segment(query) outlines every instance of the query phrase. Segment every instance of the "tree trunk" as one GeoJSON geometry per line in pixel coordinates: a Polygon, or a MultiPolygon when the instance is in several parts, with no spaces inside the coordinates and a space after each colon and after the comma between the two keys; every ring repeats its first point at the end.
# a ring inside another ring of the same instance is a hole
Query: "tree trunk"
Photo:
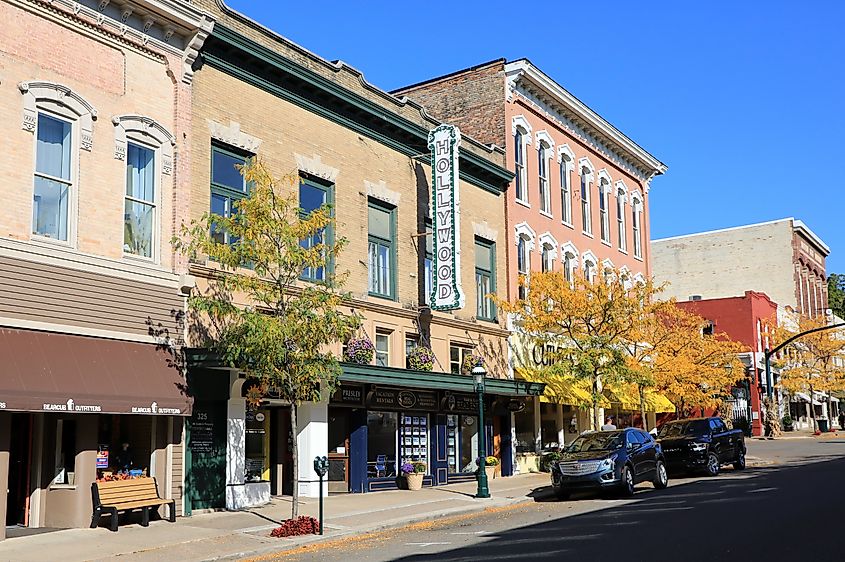
{"type": "Polygon", "coordinates": [[[643,427],[646,432],[648,432],[650,428],[648,426],[646,415],[645,404],[644,389],[642,385],[638,385],[639,395],[640,410],[643,427]]]}
{"type": "Polygon", "coordinates": [[[292,497],[291,518],[294,519],[298,517],[299,481],[298,452],[297,433],[298,433],[296,405],[292,403],[290,409],[290,417],[291,449],[293,469],[292,476],[292,497]]]}
{"type": "Polygon", "coordinates": [[[814,400],[814,390],[812,384],[809,387],[810,393],[809,400],[810,412],[811,410],[812,430],[814,434],[817,430],[818,431],[815,411],[815,407],[813,402],[814,400]]]}
{"type": "Polygon", "coordinates": [[[594,431],[599,431],[603,424],[599,411],[599,403],[598,398],[600,390],[599,389],[599,375],[593,375],[593,389],[592,404],[593,408],[592,415],[592,419],[591,423],[593,427],[591,429],[594,431]]]}

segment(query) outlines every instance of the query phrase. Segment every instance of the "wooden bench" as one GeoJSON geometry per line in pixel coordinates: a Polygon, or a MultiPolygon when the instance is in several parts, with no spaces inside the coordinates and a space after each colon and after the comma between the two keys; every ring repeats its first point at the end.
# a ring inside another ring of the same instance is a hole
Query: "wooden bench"
{"type": "Polygon", "coordinates": [[[111,514],[110,529],[116,532],[118,528],[118,513],[138,510],[142,510],[142,526],[148,526],[150,518],[150,508],[156,508],[165,504],[169,505],[169,522],[175,522],[175,500],[161,499],[158,494],[155,478],[151,477],[141,477],[131,479],[92,483],[92,501],[94,509],[90,528],[97,528],[100,518],[104,513],[111,514]]]}

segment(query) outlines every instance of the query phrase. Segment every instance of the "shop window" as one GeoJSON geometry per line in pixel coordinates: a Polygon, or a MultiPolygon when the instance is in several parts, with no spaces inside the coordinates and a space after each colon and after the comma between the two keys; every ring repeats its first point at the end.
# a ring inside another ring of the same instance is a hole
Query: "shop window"
{"type": "Polygon", "coordinates": [[[370,201],[368,211],[368,259],[369,277],[368,290],[371,295],[389,298],[395,297],[395,208],[390,208],[378,202],[370,201]]]}
{"type": "Polygon", "coordinates": [[[367,411],[367,458],[368,476],[372,478],[389,477],[397,477],[397,457],[396,453],[398,421],[398,415],[394,412],[367,411]]]}
{"type": "Polygon", "coordinates": [[[37,117],[36,156],[34,183],[32,234],[62,241],[68,241],[69,203],[73,186],[72,171],[72,123],[39,112],[37,117]]]}
{"type": "Polygon", "coordinates": [[[135,143],[127,143],[125,200],[124,213],[124,234],[123,253],[148,258],[153,258],[156,221],[156,184],[155,179],[156,173],[155,150],[135,143]]]}
{"type": "Polygon", "coordinates": [[[389,366],[390,350],[390,339],[391,333],[384,331],[377,331],[376,335],[375,350],[375,355],[376,365],[387,367],[389,366]]]}
{"type": "Polygon", "coordinates": [[[450,372],[454,374],[461,374],[461,370],[465,356],[472,354],[473,349],[470,347],[459,345],[450,345],[450,372]]]}
{"type": "Polygon", "coordinates": [[[478,456],[478,420],[477,416],[447,415],[447,457],[449,473],[460,473],[473,472],[478,468],[475,461],[478,456]]]}
{"type": "Polygon", "coordinates": [[[425,413],[421,415],[403,414],[400,415],[399,438],[399,458],[401,463],[414,461],[423,462],[428,466],[428,449],[427,445],[428,441],[428,417],[425,413]]]}
{"type": "Polygon", "coordinates": [[[245,424],[245,482],[269,481],[270,477],[269,470],[269,450],[270,446],[269,439],[269,412],[264,410],[247,410],[245,424]]]}
{"type": "MultiPolygon", "coordinates": [[[[300,218],[305,219],[312,213],[325,205],[331,204],[331,190],[330,186],[304,178],[300,178],[299,193],[300,218]]],[[[300,244],[304,248],[311,248],[320,244],[331,244],[332,232],[329,228],[323,229],[309,237],[302,240],[300,244]]],[[[309,281],[326,281],[326,272],[324,266],[319,267],[307,267],[303,269],[302,278],[309,281]]]]}
{"type": "MultiPolygon", "coordinates": [[[[249,156],[244,153],[225,148],[216,144],[212,144],[211,165],[211,213],[224,217],[230,217],[236,212],[237,202],[247,196],[249,190],[248,185],[241,172],[241,167],[245,165],[249,156]]],[[[230,233],[215,229],[212,234],[216,242],[221,243],[232,244],[238,241],[230,233]]]]}
{"type": "Polygon", "coordinates": [[[477,318],[490,321],[496,321],[496,313],[495,306],[492,299],[488,295],[495,292],[495,243],[478,238],[475,239],[476,277],[476,287],[477,309],[476,314],[477,318]]]}
{"type": "Polygon", "coordinates": [[[521,411],[514,413],[514,419],[516,434],[516,449],[517,453],[531,453],[536,452],[535,448],[536,432],[534,414],[534,399],[529,397],[525,399],[525,408],[521,411]]]}
{"type": "Polygon", "coordinates": [[[76,436],[76,420],[57,420],[56,425],[55,475],[52,483],[59,485],[75,485],[76,436]]]}

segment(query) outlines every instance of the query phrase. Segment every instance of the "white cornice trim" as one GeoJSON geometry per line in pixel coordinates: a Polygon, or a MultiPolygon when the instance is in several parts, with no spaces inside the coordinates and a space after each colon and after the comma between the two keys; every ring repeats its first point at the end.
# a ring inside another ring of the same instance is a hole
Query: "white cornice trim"
{"type": "Polygon", "coordinates": [[[528,250],[533,250],[535,246],[534,244],[536,237],[536,233],[527,222],[521,222],[515,226],[515,237],[514,244],[517,245],[520,237],[523,237],[527,239],[527,246],[528,250]]]}
{"type": "Polygon", "coordinates": [[[792,219],[793,227],[794,230],[802,234],[818,247],[825,255],[826,258],[830,253],[830,247],[806,225],[802,220],[792,219]]]}
{"type": "Polygon", "coordinates": [[[487,221],[484,221],[480,223],[474,222],[472,223],[474,235],[486,240],[493,242],[497,242],[497,231],[490,227],[487,221]]]}
{"type": "Polygon", "coordinates": [[[117,340],[154,344],[158,344],[162,343],[162,339],[154,336],[113,331],[80,326],[41,322],[7,317],[0,317],[0,327],[33,330],[74,335],[94,337],[117,340]]]}
{"type": "Polygon", "coordinates": [[[544,91],[553,99],[559,110],[573,114],[600,137],[613,144],[616,151],[621,152],[622,156],[635,159],[641,168],[657,174],[664,174],[668,167],[621,132],[526,59],[516,61],[505,64],[505,72],[509,80],[515,83],[521,80],[530,82],[544,91]]]}
{"type": "Polygon", "coordinates": [[[575,162],[575,155],[569,145],[564,143],[559,146],[557,151],[558,153],[558,161],[559,163],[564,155],[567,155],[569,163],[567,167],[574,168],[575,162]]]}
{"type": "Polygon", "coordinates": [[[311,157],[307,157],[299,154],[294,154],[298,169],[302,172],[318,177],[334,184],[340,170],[322,162],[321,155],[315,154],[311,157]]]}
{"type": "Polygon", "coordinates": [[[618,198],[620,189],[623,193],[622,197],[623,201],[627,202],[628,196],[628,188],[623,180],[618,180],[615,184],[615,194],[618,198]]]}
{"type": "Polygon", "coordinates": [[[552,259],[556,259],[559,246],[557,241],[553,235],[548,231],[547,231],[540,235],[538,240],[539,251],[542,253],[544,246],[548,246],[552,252],[552,259]]]}
{"type": "Polygon", "coordinates": [[[401,198],[401,193],[396,191],[390,190],[383,179],[376,183],[364,180],[365,188],[368,197],[371,197],[387,203],[394,206],[398,206],[401,198]]]}
{"type": "Polygon", "coordinates": [[[229,125],[224,125],[215,121],[208,119],[207,122],[212,139],[244,150],[252,154],[256,154],[262,142],[260,138],[241,132],[240,123],[229,120],[229,125]]]}
{"type": "Polygon", "coordinates": [[[585,156],[586,157],[581,157],[578,161],[579,171],[579,175],[581,170],[581,169],[585,167],[589,170],[590,176],[595,176],[595,167],[589,158],[585,156]]]}
{"type": "Polygon", "coordinates": [[[602,168],[597,174],[598,178],[598,183],[600,187],[602,184],[602,180],[603,178],[608,189],[611,187],[613,183],[612,177],[606,168],[602,168]]]}
{"type": "Polygon", "coordinates": [[[532,137],[532,128],[530,124],[526,118],[522,115],[517,115],[512,118],[512,135],[515,135],[520,127],[524,132],[524,139],[527,145],[532,143],[531,135],[532,137]]]}
{"type": "Polygon", "coordinates": [[[550,155],[553,155],[553,151],[555,146],[555,142],[554,140],[547,130],[541,130],[536,132],[535,136],[536,138],[538,149],[541,142],[545,143],[549,150],[550,155]]]}
{"type": "Polygon", "coordinates": [[[572,241],[568,241],[561,246],[562,255],[566,255],[568,253],[572,255],[576,260],[579,256],[579,252],[577,248],[572,241]]]}
{"type": "Polygon", "coordinates": [[[583,253],[582,257],[582,261],[585,265],[588,262],[590,262],[597,267],[599,263],[599,261],[595,255],[591,250],[588,250],[583,253]]]}

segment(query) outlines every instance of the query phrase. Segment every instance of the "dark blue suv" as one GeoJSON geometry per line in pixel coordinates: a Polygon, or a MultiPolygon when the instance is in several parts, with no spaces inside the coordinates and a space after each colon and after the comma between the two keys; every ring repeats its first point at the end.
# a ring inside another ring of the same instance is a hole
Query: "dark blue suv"
{"type": "Polygon", "coordinates": [[[648,433],[636,428],[617,430],[583,433],[564,449],[561,459],[551,465],[551,479],[556,496],[561,499],[567,499],[572,492],[578,490],[613,490],[627,496],[633,495],[635,484],[646,481],[652,482],[657,489],[664,489],[668,484],[668,474],[661,446],[648,433]]]}

